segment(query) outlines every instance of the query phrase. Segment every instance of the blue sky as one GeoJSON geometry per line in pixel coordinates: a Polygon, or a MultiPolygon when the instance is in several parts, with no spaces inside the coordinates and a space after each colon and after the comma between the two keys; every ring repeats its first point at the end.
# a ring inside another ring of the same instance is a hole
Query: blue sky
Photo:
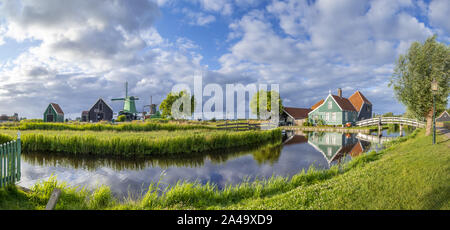
{"type": "MultiPolygon", "coordinates": [[[[0,114],[18,112],[20,116],[40,117],[47,104],[53,102],[60,104],[68,117],[74,118],[87,109],[99,98],[109,99],[123,95],[123,82],[128,80],[131,93],[141,98],[138,104],[138,109],[149,102],[150,95],[158,104],[176,83],[192,84],[193,76],[200,71],[204,72],[204,83],[217,83],[225,88],[225,84],[268,84],[275,83],[280,84],[280,90],[285,106],[309,107],[332,91],[342,88],[346,97],[359,89],[374,105],[374,111],[378,113],[392,112],[403,113],[405,108],[397,102],[391,89],[387,86],[398,55],[405,53],[412,42],[422,41],[436,33],[440,42],[450,44],[450,3],[446,0],[419,1],[405,0],[320,0],[316,1],[298,0],[154,0],[118,1],[24,0],[0,0],[0,114]]],[[[117,112],[121,108],[120,103],[110,103],[117,112]]]]}

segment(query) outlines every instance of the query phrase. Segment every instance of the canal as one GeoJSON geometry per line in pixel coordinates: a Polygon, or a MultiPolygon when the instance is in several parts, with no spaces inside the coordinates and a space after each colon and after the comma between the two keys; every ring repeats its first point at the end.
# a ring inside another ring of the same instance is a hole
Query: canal
{"type": "MultiPolygon", "coordinates": [[[[93,189],[101,185],[109,186],[114,194],[120,198],[131,196],[135,197],[144,194],[151,183],[161,181],[163,185],[174,184],[178,181],[197,181],[203,184],[208,182],[216,184],[220,188],[230,184],[238,184],[244,181],[252,181],[256,178],[262,179],[277,176],[289,177],[313,166],[317,169],[328,169],[333,165],[348,161],[352,158],[373,150],[377,151],[382,149],[382,145],[358,139],[356,134],[305,132],[306,133],[287,131],[283,137],[283,144],[279,146],[269,145],[251,149],[238,149],[230,151],[206,153],[184,158],[149,158],[129,159],[70,156],[49,154],[29,153],[22,154],[22,177],[19,185],[30,188],[39,181],[46,180],[52,175],[56,176],[58,181],[63,181],[72,186],[85,187],[89,189],[93,189]]],[[[383,130],[383,135],[390,136],[399,136],[398,130],[383,130]]],[[[403,135],[407,135],[412,131],[404,128],[403,135]]]]}

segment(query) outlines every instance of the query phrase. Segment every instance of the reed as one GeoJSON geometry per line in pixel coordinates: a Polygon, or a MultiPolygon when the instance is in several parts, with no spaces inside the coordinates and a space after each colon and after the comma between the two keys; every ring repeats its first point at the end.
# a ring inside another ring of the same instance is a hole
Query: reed
{"type": "Polygon", "coordinates": [[[215,129],[215,127],[209,125],[199,124],[179,124],[174,122],[172,123],[150,122],[130,122],[118,124],[98,123],[93,124],[87,123],[55,123],[33,122],[27,122],[23,123],[19,123],[4,125],[1,126],[1,129],[28,130],[60,130],[83,131],[119,131],[124,132],[129,131],[140,132],[147,131],[166,130],[170,131],[181,130],[208,129],[215,129]]]}
{"type": "MultiPolygon", "coordinates": [[[[281,130],[279,129],[265,131],[248,131],[242,132],[220,131],[203,131],[198,130],[169,132],[165,131],[141,133],[121,132],[84,132],[64,131],[60,132],[52,131],[46,131],[34,132],[30,131],[22,133],[22,152],[57,152],[77,155],[79,154],[102,155],[131,156],[147,155],[174,156],[182,154],[196,153],[221,149],[226,149],[243,146],[249,146],[258,145],[270,142],[281,142],[281,130]]],[[[10,131],[10,136],[14,134],[10,131]]]]}
{"type": "Polygon", "coordinates": [[[3,134],[0,134],[0,144],[2,144],[13,140],[13,138],[11,136],[3,134]]]}

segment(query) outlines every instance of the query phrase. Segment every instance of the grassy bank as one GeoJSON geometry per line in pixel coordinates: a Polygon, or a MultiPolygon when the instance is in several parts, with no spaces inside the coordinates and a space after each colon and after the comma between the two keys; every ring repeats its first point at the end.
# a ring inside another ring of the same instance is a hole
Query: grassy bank
{"type": "MultiPolygon", "coordinates": [[[[117,132],[105,131],[101,132],[85,131],[23,131],[21,136],[23,152],[54,152],[72,154],[109,155],[126,156],[149,155],[170,155],[194,153],[202,152],[221,149],[227,149],[242,146],[249,146],[281,141],[281,130],[275,129],[268,131],[253,131],[237,132],[206,130],[170,131],[136,132],[117,132]]],[[[14,138],[16,134],[14,130],[3,130],[2,133],[14,138]]]]}
{"type": "Polygon", "coordinates": [[[389,148],[378,153],[373,152],[356,158],[340,168],[333,167],[329,170],[319,171],[312,169],[305,173],[299,173],[290,179],[279,177],[250,183],[246,182],[239,185],[227,187],[223,190],[217,190],[215,186],[209,184],[203,185],[196,183],[180,183],[171,186],[160,195],[157,185],[151,185],[148,192],[139,200],[128,200],[121,202],[114,199],[108,187],[101,187],[93,192],[83,190],[79,192],[62,184],[57,184],[54,178],[36,185],[30,195],[14,189],[6,190],[0,190],[0,209],[42,209],[48,199],[53,188],[58,187],[63,189],[63,195],[56,209],[217,209],[450,209],[450,157],[448,153],[448,141],[443,136],[439,136],[437,145],[431,145],[431,137],[424,136],[424,130],[419,130],[408,137],[400,138],[390,144],[389,148]]]}
{"type": "Polygon", "coordinates": [[[33,122],[25,122],[21,123],[14,123],[4,124],[0,126],[1,129],[26,130],[57,130],[86,131],[106,131],[129,132],[131,131],[136,132],[163,130],[173,131],[178,130],[211,129],[215,129],[215,127],[207,124],[190,124],[178,122],[128,122],[115,124],[101,123],[55,123],[33,122]]]}

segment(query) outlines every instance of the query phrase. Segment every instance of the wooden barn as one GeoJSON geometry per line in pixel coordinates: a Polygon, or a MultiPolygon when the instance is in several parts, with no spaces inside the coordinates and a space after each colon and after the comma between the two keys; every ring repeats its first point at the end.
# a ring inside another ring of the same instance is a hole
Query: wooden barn
{"type": "Polygon", "coordinates": [[[436,118],[436,126],[439,127],[445,127],[445,122],[450,122],[450,116],[448,112],[446,111],[444,111],[440,116],[436,118]]]}
{"type": "Polygon", "coordinates": [[[64,113],[60,106],[58,104],[54,103],[50,103],[46,109],[44,113],[44,117],[43,118],[44,122],[64,122],[64,113]]]}
{"type": "MultiPolygon", "coordinates": [[[[88,112],[87,117],[87,121],[92,122],[107,121],[111,121],[113,117],[113,110],[101,97],[90,109],[88,112]]],[[[83,115],[82,117],[82,122],[83,120],[83,115]]]]}

